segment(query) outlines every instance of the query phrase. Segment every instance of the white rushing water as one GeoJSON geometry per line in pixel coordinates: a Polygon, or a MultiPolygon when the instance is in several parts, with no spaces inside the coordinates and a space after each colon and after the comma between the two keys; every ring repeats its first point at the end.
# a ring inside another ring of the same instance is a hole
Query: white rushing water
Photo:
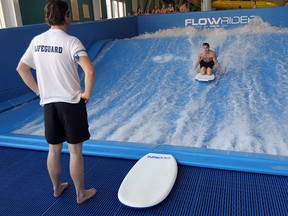
{"type": "MultiPolygon", "coordinates": [[[[109,140],[198,147],[279,155],[288,155],[288,137],[287,132],[288,112],[288,75],[287,46],[288,42],[287,29],[281,29],[269,26],[258,18],[248,26],[227,30],[223,29],[197,30],[190,28],[162,30],[153,34],[146,34],[130,39],[112,41],[101,51],[93,62],[97,71],[97,81],[92,98],[88,105],[91,139],[100,140],[109,140]],[[218,68],[214,67],[216,80],[210,83],[201,83],[194,80],[195,72],[191,71],[203,42],[208,42],[216,54],[221,65],[225,69],[225,73],[220,75],[218,68]]],[[[38,117],[28,121],[13,132],[28,134],[40,135],[44,134],[41,112],[38,117]]]]}

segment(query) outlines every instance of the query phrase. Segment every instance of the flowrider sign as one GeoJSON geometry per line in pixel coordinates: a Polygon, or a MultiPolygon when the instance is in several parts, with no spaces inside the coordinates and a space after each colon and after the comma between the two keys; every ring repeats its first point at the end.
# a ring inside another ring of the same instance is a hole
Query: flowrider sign
{"type": "Polygon", "coordinates": [[[212,17],[185,19],[185,27],[187,26],[191,26],[201,28],[214,28],[214,27],[218,28],[222,28],[226,27],[230,25],[244,25],[249,23],[251,19],[253,19],[257,17],[253,15],[251,16],[235,16],[227,17],[229,16],[219,17],[212,17]]]}

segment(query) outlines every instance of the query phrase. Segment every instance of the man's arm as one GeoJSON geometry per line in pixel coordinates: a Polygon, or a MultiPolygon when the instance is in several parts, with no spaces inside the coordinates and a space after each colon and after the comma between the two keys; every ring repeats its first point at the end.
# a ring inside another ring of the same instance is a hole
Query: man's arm
{"type": "Polygon", "coordinates": [[[213,60],[216,64],[219,69],[220,72],[223,73],[223,70],[217,59],[217,58],[214,52],[213,53],[213,60]]]}
{"type": "Polygon", "coordinates": [[[96,72],[88,56],[80,56],[79,59],[78,63],[81,67],[83,70],[85,74],[85,82],[84,80],[85,87],[84,91],[81,95],[81,98],[85,100],[86,104],[88,102],[91,96],[95,81],[96,73],[96,72]]]}
{"type": "Polygon", "coordinates": [[[195,63],[193,70],[195,71],[199,64],[200,64],[201,58],[201,52],[199,52],[198,57],[195,63]]]}
{"type": "Polygon", "coordinates": [[[26,85],[33,91],[34,91],[37,96],[39,96],[39,91],[38,86],[32,74],[30,67],[21,61],[20,61],[16,69],[19,74],[26,85]]]}

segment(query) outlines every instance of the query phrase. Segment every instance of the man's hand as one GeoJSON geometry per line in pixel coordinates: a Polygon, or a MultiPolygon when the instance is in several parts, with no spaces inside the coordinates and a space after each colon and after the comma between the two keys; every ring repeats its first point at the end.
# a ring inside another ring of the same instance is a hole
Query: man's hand
{"type": "Polygon", "coordinates": [[[84,92],[81,94],[81,98],[85,101],[86,105],[90,99],[90,95],[89,95],[84,92]]]}

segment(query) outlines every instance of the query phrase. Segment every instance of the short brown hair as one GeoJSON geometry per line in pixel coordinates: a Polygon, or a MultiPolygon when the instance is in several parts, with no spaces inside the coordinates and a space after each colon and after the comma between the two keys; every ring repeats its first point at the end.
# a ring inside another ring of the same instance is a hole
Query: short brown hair
{"type": "Polygon", "coordinates": [[[64,0],[48,0],[46,1],[45,10],[45,18],[46,22],[50,25],[61,25],[65,24],[65,16],[68,12],[69,14],[69,8],[68,3],[64,0]]]}
{"type": "Polygon", "coordinates": [[[206,42],[201,45],[203,46],[207,46],[209,49],[210,47],[209,43],[206,42]]]}

